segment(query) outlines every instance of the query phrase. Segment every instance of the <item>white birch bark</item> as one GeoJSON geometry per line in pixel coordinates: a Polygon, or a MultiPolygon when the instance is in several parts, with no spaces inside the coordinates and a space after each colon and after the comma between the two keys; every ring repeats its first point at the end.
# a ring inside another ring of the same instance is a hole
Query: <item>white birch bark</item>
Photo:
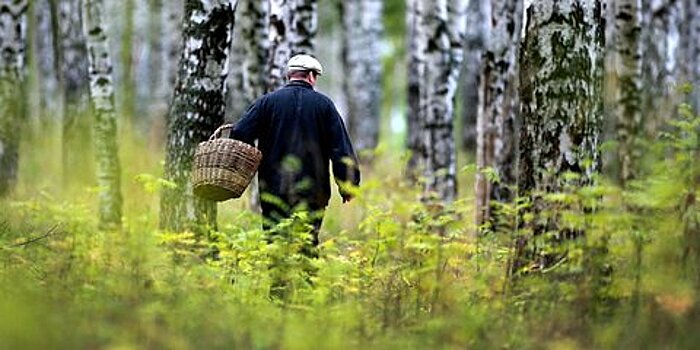
{"type": "Polygon", "coordinates": [[[158,109],[164,117],[165,121],[168,117],[167,111],[172,100],[172,95],[174,90],[178,68],[178,62],[182,49],[182,43],[184,0],[168,0],[167,4],[161,12],[162,27],[163,33],[162,38],[162,48],[160,53],[161,65],[161,81],[157,90],[157,101],[158,109]]]}
{"type": "Polygon", "coordinates": [[[177,82],[170,111],[165,172],[166,179],[172,182],[178,187],[164,190],[161,199],[161,228],[179,231],[189,228],[194,224],[216,226],[216,203],[195,198],[192,192],[190,177],[194,152],[198,143],[207,139],[216,128],[222,124],[225,107],[226,80],[228,72],[230,46],[233,32],[234,14],[238,1],[222,0],[186,0],[184,22],[183,45],[177,82]]]}
{"type": "MultiPolygon", "coordinates": [[[[62,47],[62,57],[66,108],[65,112],[73,114],[77,112],[84,112],[87,106],[88,83],[88,68],[86,42],[86,37],[83,31],[83,19],[81,7],[82,0],[58,0],[60,38],[62,47]],[[71,107],[76,107],[72,111],[71,107]]],[[[71,114],[68,118],[77,117],[71,114]]]]}
{"type": "Polygon", "coordinates": [[[26,57],[26,14],[29,3],[25,0],[13,0],[0,3],[0,54],[0,94],[0,197],[6,196],[15,186],[19,162],[19,134],[21,130],[20,126],[22,121],[22,94],[23,73],[26,57]]]}
{"type": "MultiPolygon", "coordinates": [[[[534,218],[524,222],[535,236],[555,230],[565,237],[581,234],[560,228],[556,214],[548,211],[550,207],[543,198],[544,194],[563,190],[565,184],[577,187],[593,182],[593,176],[600,168],[600,153],[599,144],[602,115],[602,84],[603,48],[605,36],[603,25],[604,0],[541,0],[532,2],[527,8],[520,66],[522,128],[520,135],[520,153],[518,185],[520,197],[530,197],[533,204],[528,210],[534,218]],[[579,177],[563,176],[574,173],[579,177]]],[[[535,259],[538,267],[550,266],[556,257],[549,254],[538,254],[528,249],[526,236],[516,239],[516,252],[509,268],[512,273],[519,271],[530,259],[535,259]]]]}
{"type": "Polygon", "coordinates": [[[480,98],[477,123],[477,165],[478,169],[476,183],[477,224],[481,225],[489,220],[491,215],[491,201],[510,201],[513,196],[511,186],[516,185],[517,173],[517,125],[520,103],[518,87],[518,48],[520,44],[523,4],[522,0],[493,0],[491,4],[492,8],[490,39],[484,54],[483,68],[479,90],[480,98]],[[488,180],[485,171],[488,167],[498,175],[500,180],[494,183],[488,180]]]}
{"type": "MultiPolygon", "coordinates": [[[[140,83],[139,86],[146,86],[145,90],[140,93],[141,96],[139,106],[145,107],[149,117],[158,116],[162,113],[158,104],[159,97],[157,93],[160,84],[162,80],[161,76],[163,73],[161,66],[163,63],[161,59],[161,53],[163,50],[163,38],[165,34],[161,14],[164,9],[164,5],[163,0],[148,0],[146,16],[147,40],[147,60],[140,65],[144,71],[142,75],[148,76],[148,84],[140,83]],[[146,106],[143,106],[145,102],[146,106]]],[[[168,1],[168,7],[172,5],[168,1]]]]}
{"type": "Polygon", "coordinates": [[[231,121],[236,121],[254,101],[265,93],[265,67],[269,46],[267,42],[268,38],[267,17],[267,1],[249,0],[241,0],[237,9],[236,18],[235,40],[232,46],[231,59],[231,69],[228,80],[227,115],[231,121]]]}
{"type": "Polygon", "coordinates": [[[419,82],[420,86],[419,134],[420,146],[418,162],[425,182],[423,197],[426,201],[436,199],[442,202],[452,202],[456,196],[456,166],[455,143],[453,135],[454,101],[461,65],[463,60],[466,25],[466,1],[422,0],[422,4],[417,9],[419,32],[420,47],[424,48],[422,78],[419,82]]]}
{"type": "Polygon", "coordinates": [[[645,113],[644,131],[647,136],[656,137],[658,131],[663,129],[671,116],[675,115],[675,110],[678,102],[675,96],[676,47],[679,39],[678,26],[678,0],[651,0],[642,2],[643,10],[643,64],[643,83],[645,94],[642,109],[645,113]]]}
{"type": "Polygon", "coordinates": [[[689,38],[691,38],[691,45],[688,59],[692,64],[693,69],[691,73],[693,78],[692,84],[694,88],[691,99],[695,112],[700,111],[700,1],[697,0],[688,6],[690,7],[689,13],[693,15],[690,23],[689,38]]]}
{"type": "Polygon", "coordinates": [[[103,16],[104,8],[102,0],[84,0],[83,7],[85,16],[84,31],[87,38],[87,44],[89,65],[90,91],[92,110],[95,117],[94,126],[94,143],[97,166],[96,170],[98,190],[98,204],[99,222],[102,227],[117,227],[121,226],[122,206],[121,181],[120,164],[118,155],[117,134],[117,117],[115,107],[113,72],[110,52],[105,31],[103,16]]]}
{"type": "Polygon", "coordinates": [[[425,36],[423,28],[420,24],[420,15],[423,11],[423,5],[421,1],[417,0],[407,0],[406,19],[406,38],[408,53],[407,72],[408,70],[407,85],[407,149],[411,151],[406,171],[408,176],[411,180],[415,180],[419,173],[418,164],[419,155],[421,151],[421,144],[419,135],[420,125],[420,107],[421,83],[425,69],[425,61],[424,54],[426,41],[421,39],[425,36]]]}
{"type": "Polygon", "coordinates": [[[33,51],[35,55],[36,67],[38,74],[36,74],[36,86],[38,97],[38,103],[37,114],[33,119],[38,120],[41,116],[60,107],[57,102],[58,84],[54,70],[54,54],[52,40],[51,14],[49,1],[40,1],[33,4],[36,27],[34,31],[33,46],[33,51]]]}
{"type": "Polygon", "coordinates": [[[63,95],[62,134],[62,159],[64,184],[68,184],[74,169],[84,166],[89,158],[85,157],[89,144],[88,136],[83,132],[89,125],[87,118],[89,86],[87,53],[86,44],[86,37],[83,31],[83,19],[81,5],[81,0],[51,0],[57,1],[58,19],[58,34],[60,49],[60,66],[59,79],[60,89],[63,95]]]}
{"type": "Polygon", "coordinates": [[[38,125],[38,117],[41,112],[39,108],[40,107],[37,81],[38,81],[37,73],[39,71],[36,46],[37,38],[38,21],[40,16],[40,12],[36,10],[39,4],[35,2],[28,2],[27,9],[26,31],[25,35],[27,42],[25,50],[26,59],[25,66],[25,71],[34,73],[26,75],[24,83],[24,97],[25,101],[24,115],[26,116],[25,125],[29,126],[30,130],[34,130],[33,126],[38,125]]]}
{"type": "Polygon", "coordinates": [[[154,78],[156,74],[152,74],[151,66],[159,64],[152,54],[155,47],[160,46],[160,22],[152,20],[156,17],[151,15],[161,10],[152,7],[159,5],[151,0],[140,0],[135,2],[134,19],[134,34],[132,38],[132,55],[134,60],[133,69],[133,78],[135,118],[135,130],[137,133],[147,129],[151,121],[149,112],[151,107],[152,92],[157,83],[154,78]]]}
{"type": "Polygon", "coordinates": [[[127,124],[127,128],[134,126],[136,111],[136,88],[134,78],[134,73],[135,65],[133,45],[134,45],[135,21],[135,13],[136,7],[135,0],[121,0],[123,7],[121,32],[120,41],[120,49],[119,54],[122,67],[119,78],[121,92],[119,101],[120,115],[127,124]]]}
{"type": "Polygon", "coordinates": [[[612,3],[615,20],[615,26],[614,43],[616,55],[616,63],[615,67],[619,86],[617,93],[616,117],[617,123],[616,131],[618,144],[618,152],[617,163],[619,167],[618,179],[623,186],[630,180],[635,178],[637,161],[641,157],[638,142],[642,126],[641,102],[642,74],[641,26],[642,22],[641,0],[617,0],[612,3]]]}
{"type": "Polygon", "coordinates": [[[267,78],[266,91],[272,91],[284,85],[286,70],[286,63],[293,55],[301,53],[314,54],[314,42],[317,30],[317,0],[269,0],[269,10],[267,23],[269,27],[268,37],[269,43],[266,71],[267,78]]]}
{"type": "Polygon", "coordinates": [[[491,9],[492,5],[490,1],[482,1],[470,0],[467,12],[467,24],[466,41],[464,65],[464,71],[462,75],[462,119],[463,123],[462,128],[462,148],[467,151],[475,153],[477,146],[477,122],[479,107],[479,96],[481,76],[483,69],[483,57],[485,49],[488,45],[491,26],[491,9]]]}
{"type": "Polygon", "coordinates": [[[245,54],[244,49],[244,41],[241,35],[241,30],[244,25],[245,20],[241,15],[243,5],[247,0],[240,0],[239,7],[236,14],[236,20],[238,25],[234,28],[232,44],[230,50],[230,68],[226,83],[227,87],[226,108],[226,122],[235,123],[243,114],[248,106],[246,101],[242,98],[244,86],[243,83],[243,67],[245,54]]]}
{"type": "Polygon", "coordinates": [[[373,150],[378,144],[380,122],[382,62],[380,56],[380,43],[383,29],[382,22],[382,2],[378,0],[346,0],[341,3],[341,16],[343,23],[343,89],[346,95],[347,108],[345,118],[349,133],[357,151],[361,153],[373,150]]]}
{"type": "Polygon", "coordinates": [[[267,57],[269,49],[268,34],[268,1],[246,0],[244,4],[240,10],[245,21],[246,25],[242,27],[241,34],[245,54],[243,64],[243,100],[249,105],[266,92],[265,77],[267,57]]]}
{"type": "Polygon", "coordinates": [[[573,172],[582,175],[582,183],[589,182],[593,174],[598,171],[600,158],[599,139],[601,118],[602,52],[603,37],[602,24],[602,0],[569,0],[565,1],[543,0],[532,3],[527,10],[527,24],[524,40],[520,74],[522,85],[522,116],[523,122],[520,145],[520,187],[524,193],[535,191],[555,191],[561,187],[558,177],[566,172],[573,172]]]}
{"type": "Polygon", "coordinates": [[[689,96],[689,101],[696,111],[700,109],[700,0],[682,0],[680,5],[682,9],[680,21],[679,64],[679,76],[682,82],[687,82],[693,86],[693,90],[689,96]]]}

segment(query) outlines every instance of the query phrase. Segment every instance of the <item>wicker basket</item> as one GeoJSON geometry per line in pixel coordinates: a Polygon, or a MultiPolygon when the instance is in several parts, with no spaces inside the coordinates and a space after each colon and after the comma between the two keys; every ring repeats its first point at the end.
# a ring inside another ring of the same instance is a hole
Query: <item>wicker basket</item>
{"type": "Polygon", "coordinates": [[[222,131],[233,127],[230,123],[217,128],[208,141],[202,142],[198,145],[194,158],[194,167],[192,177],[194,195],[214,201],[222,201],[240,197],[250,183],[260,163],[262,156],[261,152],[254,147],[240,141],[229,138],[221,138],[222,131]]]}

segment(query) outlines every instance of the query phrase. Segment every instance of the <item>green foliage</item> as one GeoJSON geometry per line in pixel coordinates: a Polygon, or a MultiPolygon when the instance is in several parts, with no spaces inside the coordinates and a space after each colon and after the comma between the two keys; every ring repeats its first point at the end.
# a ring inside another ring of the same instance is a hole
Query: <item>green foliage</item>
{"type": "MultiPolygon", "coordinates": [[[[41,163],[31,157],[51,158],[52,147],[37,147],[28,157],[17,196],[0,204],[0,330],[0,348],[247,348],[396,348],[693,348],[698,343],[700,267],[698,191],[698,119],[683,106],[680,118],[648,155],[646,175],[622,190],[601,179],[592,184],[578,187],[576,174],[565,174],[561,193],[541,194],[538,200],[518,198],[512,203],[497,203],[498,221],[489,224],[483,235],[475,236],[473,199],[469,191],[450,205],[423,204],[418,190],[401,178],[398,152],[377,152],[375,162],[383,166],[364,170],[363,182],[351,204],[340,205],[337,195],[326,212],[317,259],[305,253],[310,237],[305,212],[281,223],[273,237],[261,229],[259,215],[246,211],[246,199],[221,204],[220,228],[206,237],[188,232],[164,232],[157,229],[157,193],[168,184],[159,179],[158,152],[137,152],[145,146],[126,133],[125,190],[125,226],[120,232],[97,229],[93,192],[62,193],[35,175],[41,163]],[[520,239],[528,238],[539,261],[551,260],[550,264],[525,264],[517,274],[509,270],[520,239]],[[533,239],[530,224],[539,220],[559,223],[533,239]],[[546,202],[548,210],[520,216],[546,202]],[[583,233],[570,240],[570,232],[583,233]]],[[[477,168],[466,165],[460,173],[462,184],[469,182],[477,168]]]]}

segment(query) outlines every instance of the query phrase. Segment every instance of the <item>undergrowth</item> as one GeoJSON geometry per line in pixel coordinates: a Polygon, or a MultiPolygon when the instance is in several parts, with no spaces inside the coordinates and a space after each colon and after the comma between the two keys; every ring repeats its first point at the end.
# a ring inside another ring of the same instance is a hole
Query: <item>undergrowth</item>
{"type": "Polygon", "coordinates": [[[219,228],[204,238],[191,233],[162,232],[156,228],[161,154],[133,135],[122,135],[126,207],[122,231],[98,231],[89,176],[78,179],[70,192],[56,183],[55,139],[43,137],[24,140],[22,181],[14,198],[0,202],[0,348],[18,349],[71,348],[260,348],[264,349],[447,348],[693,348],[700,338],[696,330],[700,322],[699,288],[700,236],[698,141],[699,120],[684,106],[670,133],[648,145],[646,174],[623,190],[601,179],[595,184],[547,196],[563,226],[586,233],[574,239],[559,239],[556,231],[530,240],[541,254],[560,254],[559,263],[514,274],[508,272],[514,240],[529,234],[518,222],[518,214],[529,205],[524,198],[500,208],[505,223],[478,237],[469,182],[474,174],[471,165],[462,170],[462,197],[444,209],[422,204],[417,190],[401,177],[402,160],[387,151],[377,154],[374,169],[365,169],[365,180],[355,201],[342,206],[335,198],[325,215],[318,260],[298,252],[309,236],[301,214],[281,224],[292,234],[269,245],[257,215],[248,211],[245,198],[220,205],[219,228]],[[284,295],[276,295],[270,290],[282,280],[286,287],[284,295]]]}

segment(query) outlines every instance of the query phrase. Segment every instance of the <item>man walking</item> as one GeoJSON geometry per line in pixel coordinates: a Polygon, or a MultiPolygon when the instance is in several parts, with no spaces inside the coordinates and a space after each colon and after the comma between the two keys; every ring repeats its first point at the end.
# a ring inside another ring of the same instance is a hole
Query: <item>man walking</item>
{"type": "Polygon", "coordinates": [[[314,90],[317,79],[323,72],[321,64],[310,55],[301,54],[291,58],[287,65],[287,77],[289,81],[285,86],[258,99],[235,126],[231,134],[232,138],[251,144],[258,139],[258,147],[263,156],[258,172],[264,229],[272,228],[283,219],[291,217],[294,212],[305,210],[309,212],[310,223],[313,227],[312,235],[313,245],[318,245],[318,233],[330,195],[330,185],[329,162],[332,162],[333,173],[344,203],[352,199],[350,187],[359,185],[360,175],[357,158],[343,122],[334,104],[329,98],[314,90]]]}

